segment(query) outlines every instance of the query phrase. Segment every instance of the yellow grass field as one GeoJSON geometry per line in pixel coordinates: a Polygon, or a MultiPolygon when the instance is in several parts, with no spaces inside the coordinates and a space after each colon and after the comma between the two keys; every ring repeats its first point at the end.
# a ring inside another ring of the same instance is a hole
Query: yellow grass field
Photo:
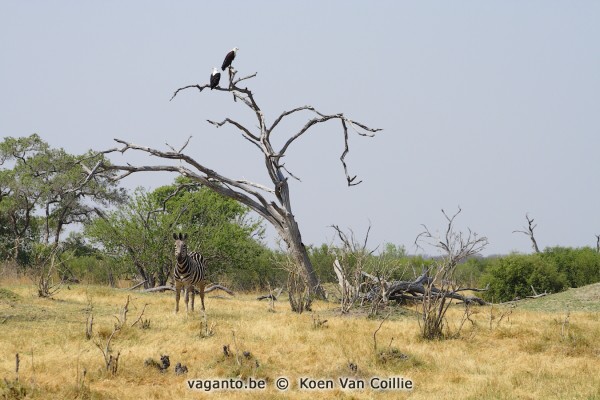
{"type": "MultiPolygon", "coordinates": [[[[510,308],[479,306],[458,339],[428,342],[418,338],[419,325],[413,310],[396,311],[381,325],[381,320],[360,315],[340,316],[334,303],[316,303],[313,313],[293,314],[286,301],[276,302],[273,313],[266,301],[258,302],[255,294],[206,296],[208,335],[198,312],[174,314],[174,293],[146,294],[96,286],[74,285],[61,291],[52,299],[38,299],[34,285],[2,283],[0,289],[0,398],[57,399],[170,399],[235,398],[278,399],[283,398],[338,399],[600,399],[600,313],[594,310],[582,312],[573,309],[567,314],[567,299],[564,309],[544,310],[541,302],[510,308]],[[110,343],[113,354],[120,352],[117,374],[112,377],[106,370],[103,355],[95,343],[106,344],[128,295],[131,296],[126,322],[110,343]],[[235,384],[264,383],[266,389],[205,390],[208,380],[230,380],[235,384]],[[163,354],[169,354],[171,365],[164,373],[143,364],[148,357],[158,361],[163,354]],[[392,383],[400,386],[412,382],[414,388],[379,390],[370,387],[385,384],[395,377],[392,383]],[[85,329],[90,303],[94,319],[92,339],[86,340],[85,329]],[[342,378],[365,385],[365,389],[341,389],[342,378]],[[301,378],[306,384],[334,386],[326,389],[299,389],[301,378]],[[132,327],[146,303],[143,319],[149,321],[149,327],[142,330],[140,321],[132,327]],[[174,373],[175,363],[186,364],[189,373],[179,376],[174,373]],[[275,388],[282,376],[291,384],[285,392],[275,388]],[[377,334],[377,351],[374,347],[373,333],[382,325],[377,334]],[[15,369],[17,352],[20,359],[18,378],[15,369]],[[189,389],[188,380],[197,385],[201,389],[189,389]],[[328,321],[315,328],[315,320],[328,321]],[[223,349],[228,344],[230,351],[226,357],[223,349]]],[[[600,285],[588,289],[589,298],[600,304],[600,285]]],[[[454,327],[460,320],[462,308],[451,309],[450,322],[454,327]]]]}

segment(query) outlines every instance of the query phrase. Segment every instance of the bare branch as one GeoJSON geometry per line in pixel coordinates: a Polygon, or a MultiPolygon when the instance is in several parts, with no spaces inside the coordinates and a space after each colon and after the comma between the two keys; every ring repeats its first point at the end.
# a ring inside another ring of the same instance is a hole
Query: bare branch
{"type": "Polygon", "coordinates": [[[233,125],[243,132],[247,139],[251,138],[253,140],[258,142],[260,139],[259,137],[251,133],[247,128],[235,121],[230,119],[231,118],[227,118],[221,122],[217,122],[210,120],[206,121],[218,128],[222,126],[226,123],[232,124],[233,125]]]}
{"type": "MultiPolygon", "coordinates": [[[[299,132],[289,138],[278,153],[273,157],[277,159],[283,157],[291,144],[309,130],[313,126],[320,123],[326,122],[333,119],[337,119],[341,120],[344,134],[344,150],[340,158],[342,163],[348,184],[348,186],[352,186],[360,184],[363,181],[355,182],[356,176],[350,177],[345,159],[349,151],[347,122],[356,131],[354,125],[356,125],[367,131],[375,133],[382,129],[378,129],[370,128],[360,123],[351,120],[343,116],[343,114],[327,115],[320,113],[311,106],[304,106],[282,113],[267,132],[267,136],[271,133],[273,128],[285,117],[296,112],[304,110],[309,110],[315,112],[320,118],[314,118],[307,122],[299,132]]],[[[374,136],[372,135],[365,134],[361,136],[374,136]]]]}
{"type": "Polygon", "coordinates": [[[306,110],[316,111],[313,106],[306,105],[294,109],[289,111],[285,111],[279,116],[268,130],[269,133],[280,123],[283,118],[299,111],[306,110]]]}
{"type": "Polygon", "coordinates": [[[358,122],[347,119],[345,120],[349,123],[351,127],[358,135],[368,137],[375,137],[374,133],[375,133],[382,130],[383,129],[378,129],[370,128],[365,125],[358,122]],[[368,132],[372,132],[374,134],[370,134],[365,132],[360,132],[360,131],[356,129],[354,125],[356,125],[368,132]]]}
{"type": "Polygon", "coordinates": [[[251,208],[277,227],[281,222],[268,211],[274,207],[269,203],[257,192],[250,189],[247,184],[243,184],[221,175],[214,171],[205,167],[190,157],[182,153],[166,152],[151,148],[128,143],[119,139],[114,140],[125,145],[121,148],[115,148],[104,151],[105,154],[117,151],[123,153],[130,149],[146,152],[160,158],[181,160],[193,166],[204,175],[198,174],[183,166],[160,165],[135,167],[130,165],[112,165],[104,166],[104,170],[121,170],[126,172],[114,179],[121,179],[135,172],[154,171],[175,172],[193,179],[209,187],[219,193],[225,196],[241,202],[251,208]],[[243,191],[243,193],[232,189],[229,186],[237,188],[243,191]],[[249,197],[248,195],[254,196],[258,202],[249,197]]]}
{"type": "Polygon", "coordinates": [[[280,164],[279,166],[285,170],[290,176],[300,182],[301,182],[301,179],[297,177],[292,173],[285,167],[285,164],[280,164]]]}
{"type": "Polygon", "coordinates": [[[252,74],[242,78],[240,78],[234,81],[233,84],[234,86],[238,84],[239,82],[256,77],[257,76],[257,72],[256,72],[252,74]]]}
{"type": "Polygon", "coordinates": [[[148,305],[148,303],[146,303],[143,308],[141,312],[141,313],[138,318],[131,326],[132,327],[136,325],[139,321],[141,321],[143,315],[145,311],[145,309],[148,305]]]}
{"type": "Polygon", "coordinates": [[[540,251],[536,240],[534,236],[534,230],[537,226],[537,224],[534,224],[534,220],[533,218],[529,218],[528,213],[526,213],[526,219],[528,223],[527,231],[523,230],[517,230],[512,232],[515,233],[522,233],[528,236],[532,242],[532,246],[534,250],[536,253],[540,253],[540,251]]]}
{"type": "Polygon", "coordinates": [[[190,135],[184,144],[178,151],[172,146],[167,143],[164,144],[169,147],[173,152],[181,153],[187,146],[188,145],[190,140],[191,140],[192,136],[190,135]]]}
{"type": "Polygon", "coordinates": [[[211,86],[209,85],[205,85],[201,86],[197,84],[195,85],[190,85],[183,87],[179,88],[175,91],[170,99],[170,101],[172,101],[180,91],[190,88],[196,88],[201,92],[205,89],[211,86]]]}
{"type": "Polygon", "coordinates": [[[348,169],[345,160],[346,155],[349,153],[348,136],[347,128],[345,120],[342,119],[342,123],[344,134],[344,150],[340,158],[343,166],[345,175],[347,180],[348,186],[359,185],[363,180],[353,183],[357,176],[350,177],[348,173],[348,169]]]}
{"type": "Polygon", "coordinates": [[[320,123],[325,122],[332,119],[341,119],[343,118],[342,114],[333,115],[327,116],[320,118],[314,118],[307,122],[303,128],[297,133],[288,139],[280,151],[278,156],[280,157],[284,155],[288,147],[297,139],[301,136],[307,131],[314,125],[320,123]]]}
{"type": "Polygon", "coordinates": [[[244,180],[237,180],[237,182],[243,185],[246,185],[254,187],[260,189],[269,193],[275,194],[275,190],[272,189],[260,184],[255,183],[250,181],[244,180]]]}

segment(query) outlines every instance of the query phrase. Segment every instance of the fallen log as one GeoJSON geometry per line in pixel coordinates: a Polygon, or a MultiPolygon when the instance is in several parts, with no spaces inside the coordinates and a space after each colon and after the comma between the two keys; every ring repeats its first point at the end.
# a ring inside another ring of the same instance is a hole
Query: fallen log
{"type": "MultiPolygon", "coordinates": [[[[215,290],[220,290],[224,291],[233,297],[235,294],[232,290],[228,289],[228,288],[218,284],[213,284],[205,287],[204,294],[209,293],[215,290]]],[[[165,286],[160,286],[152,288],[145,289],[141,291],[146,293],[153,292],[163,292],[167,290],[175,291],[175,287],[170,285],[163,285],[165,286]]],[[[199,293],[197,289],[194,288],[195,292],[199,293]]]]}
{"type": "Polygon", "coordinates": [[[256,298],[260,301],[266,299],[271,299],[275,301],[277,301],[278,296],[279,297],[283,290],[283,288],[280,288],[266,295],[263,295],[256,298]]]}
{"type": "Polygon", "coordinates": [[[529,299],[534,299],[543,297],[549,294],[546,292],[538,294],[527,296],[525,297],[529,299]]]}
{"type": "Polygon", "coordinates": [[[220,290],[224,291],[230,295],[233,296],[235,295],[233,291],[221,285],[217,284],[213,284],[205,288],[204,293],[208,293],[213,291],[216,290],[220,290]]]}
{"type": "Polygon", "coordinates": [[[348,295],[354,294],[354,298],[360,298],[367,301],[375,301],[379,298],[386,302],[391,300],[400,301],[422,302],[425,298],[428,288],[434,297],[443,297],[461,301],[467,304],[472,304],[487,305],[486,301],[476,296],[466,296],[460,293],[465,291],[478,292],[488,291],[488,287],[484,288],[470,288],[470,287],[451,289],[452,285],[448,283],[443,284],[445,289],[441,289],[433,285],[433,278],[429,276],[427,270],[423,271],[421,275],[416,278],[412,281],[398,281],[388,282],[379,276],[375,276],[364,271],[359,272],[367,281],[360,284],[360,293],[356,287],[350,284],[342,272],[342,268],[337,258],[333,264],[334,270],[338,278],[338,282],[343,295],[348,295]]]}
{"type": "Polygon", "coordinates": [[[145,284],[146,282],[145,280],[137,284],[132,287],[125,289],[128,290],[133,290],[145,284]]]}
{"type": "Polygon", "coordinates": [[[142,292],[150,293],[151,292],[163,292],[167,290],[171,290],[173,291],[176,289],[172,286],[164,285],[165,286],[160,286],[151,288],[143,289],[142,292]]]}
{"type": "MultiPolygon", "coordinates": [[[[426,293],[426,288],[420,281],[427,280],[420,277],[415,281],[411,282],[407,281],[400,281],[392,283],[388,288],[384,295],[385,298],[390,299],[400,296],[404,299],[407,299],[407,293],[410,300],[421,300],[426,293]]],[[[431,293],[436,296],[445,297],[462,301],[467,304],[476,303],[480,305],[488,304],[484,300],[475,296],[463,296],[457,292],[468,290],[477,291],[485,291],[486,289],[461,288],[450,291],[444,291],[433,286],[431,289],[431,293]]]]}

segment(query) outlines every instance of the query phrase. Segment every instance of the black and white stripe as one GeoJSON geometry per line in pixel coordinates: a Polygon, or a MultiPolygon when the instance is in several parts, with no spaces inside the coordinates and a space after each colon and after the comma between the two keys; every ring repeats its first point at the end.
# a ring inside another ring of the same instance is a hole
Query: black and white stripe
{"type": "Polygon", "coordinates": [[[175,282],[176,302],[176,307],[175,312],[178,312],[179,306],[180,292],[183,287],[187,293],[185,295],[186,309],[188,309],[189,294],[191,293],[192,301],[192,312],[194,309],[194,303],[195,293],[193,289],[197,288],[200,294],[203,312],[204,310],[204,288],[208,282],[206,279],[206,259],[200,253],[194,252],[188,253],[186,244],[187,234],[175,234],[174,232],[173,236],[175,240],[175,251],[176,263],[173,274],[175,282]]]}

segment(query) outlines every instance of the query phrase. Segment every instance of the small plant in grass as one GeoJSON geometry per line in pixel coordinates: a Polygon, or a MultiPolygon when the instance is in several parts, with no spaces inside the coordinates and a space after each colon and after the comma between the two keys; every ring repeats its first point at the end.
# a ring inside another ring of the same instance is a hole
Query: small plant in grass
{"type": "Polygon", "coordinates": [[[83,368],[81,375],[78,370],[76,386],[75,387],[75,399],[82,400],[92,399],[91,391],[89,387],[86,383],[87,369],[83,368]]]}
{"type": "Polygon", "coordinates": [[[86,340],[90,340],[92,338],[93,334],[93,315],[90,308],[86,319],[85,330],[85,334],[86,340]]]}
{"type": "Polygon", "coordinates": [[[237,337],[236,339],[235,331],[232,331],[233,345],[233,350],[229,344],[222,346],[223,354],[221,361],[229,367],[229,375],[243,379],[251,376],[254,377],[258,374],[261,364],[254,354],[248,350],[243,350],[239,347],[237,337]]]}
{"type": "Polygon", "coordinates": [[[561,328],[560,333],[561,341],[564,341],[570,337],[570,323],[569,318],[570,320],[570,313],[568,309],[566,315],[564,319],[561,323],[561,328]]]}
{"type": "Polygon", "coordinates": [[[323,320],[321,319],[319,314],[315,313],[312,313],[312,326],[316,331],[316,329],[327,328],[326,322],[327,324],[328,320],[323,320]]]}
{"type": "Polygon", "coordinates": [[[208,338],[214,336],[215,332],[216,323],[213,322],[209,324],[206,315],[204,315],[204,316],[200,322],[200,332],[199,334],[200,338],[208,338]]]}
{"type": "Polygon", "coordinates": [[[18,353],[15,356],[16,363],[15,372],[15,379],[11,380],[4,378],[0,383],[0,394],[1,398],[6,399],[23,399],[27,397],[29,392],[28,388],[21,383],[19,379],[20,357],[18,353]]]}
{"type": "Polygon", "coordinates": [[[150,321],[149,319],[146,319],[142,320],[140,327],[145,330],[148,329],[150,329],[150,321]]]}
{"type": "Polygon", "coordinates": [[[0,380],[0,398],[5,399],[13,399],[17,400],[21,399],[25,399],[30,393],[27,387],[17,380],[9,380],[5,378],[2,380],[0,380]]]}
{"type": "Polygon", "coordinates": [[[409,355],[397,348],[392,346],[394,340],[393,336],[386,347],[382,348],[379,347],[377,339],[377,335],[386,321],[391,316],[391,311],[383,318],[378,327],[373,334],[373,346],[375,361],[376,363],[396,368],[403,366],[418,366],[423,364],[413,356],[409,355]]]}
{"type": "Polygon", "coordinates": [[[490,306],[489,323],[489,329],[491,330],[498,329],[501,323],[504,321],[509,324],[509,327],[513,325],[510,318],[516,305],[508,309],[503,309],[494,313],[494,305],[493,300],[490,306]]]}
{"type": "Polygon", "coordinates": [[[118,351],[116,356],[113,355],[113,350],[111,346],[112,341],[125,325],[129,308],[130,296],[127,296],[126,302],[120,313],[121,318],[114,316],[117,321],[114,326],[112,332],[108,336],[105,343],[102,343],[101,338],[106,337],[107,331],[98,331],[98,338],[94,340],[94,343],[102,353],[104,359],[106,370],[113,376],[117,375],[119,359],[121,353],[118,351]]]}

